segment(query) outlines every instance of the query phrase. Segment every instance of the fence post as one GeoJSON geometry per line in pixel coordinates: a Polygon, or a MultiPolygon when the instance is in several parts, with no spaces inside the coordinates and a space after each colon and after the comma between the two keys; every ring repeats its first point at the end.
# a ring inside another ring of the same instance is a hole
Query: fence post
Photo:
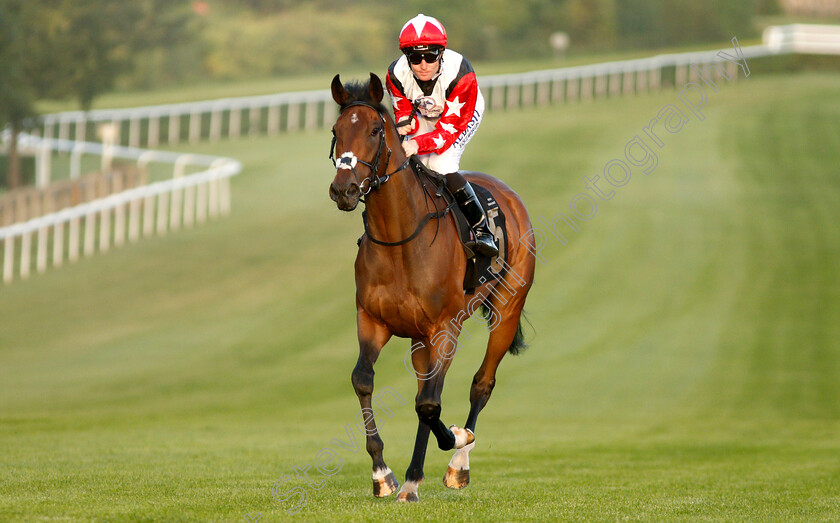
{"type": "Polygon", "coordinates": [[[268,117],[267,128],[268,134],[272,136],[278,134],[280,129],[280,105],[271,105],[268,110],[268,117]]]}
{"type": "Polygon", "coordinates": [[[662,66],[658,64],[656,66],[650,69],[648,73],[649,81],[648,83],[651,90],[658,91],[661,89],[661,84],[662,66]]]}
{"type": "Polygon", "coordinates": [[[219,179],[213,179],[208,182],[209,186],[208,205],[208,215],[213,218],[217,217],[219,212],[219,179]]]}
{"type": "Polygon", "coordinates": [[[592,87],[593,81],[591,73],[587,73],[581,77],[580,88],[580,96],[581,100],[592,100],[592,87]]]}
{"type": "Polygon", "coordinates": [[[607,83],[608,77],[606,72],[598,71],[595,74],[595,98],[600,99],[605,97],[607,93],[607,83]]]}
{"type": "Polygon", "coordinates": [[[153,148],[159,146],[160,130],[160,117],[158,114],[154,114],[149,117],[148,137],[147,144],[148,142],[148,147],[153,148]]]}
{"type": "Polygon", "coordinates": [[[638,93],[643,93],[648,91],[648,84],[647,80],[648,78],[646,74],[642,73],[636,75],[636,88],[638,93]]]}
{"type": "Polygon", "coordinates": [[[677,63],[675,67],[675,88],[678,89],[684,85],[687,81],[688,65],[683,63],[677,63]]]}
{"type": "Polygon", "coordinates": [[[68,259],[71,263],[77,261],[79,257],[79,247],[80,219],[79,217],[75,217],[70,220],[68,244],[68,259]]]}
{"type": "MultiPolygon", "coordinates": [[[[125,204],[119,204],[114,209],[114,246],[119,247],[124,244],[125,236],[125,204]]],[[[124,179],[128,175],[124,172],[115,173],[115,174],[112,180],[112,194],[117,194],[123,191],[125,186],[124,179]]]]}
{"type": "Polygon", "coordinates": [[[505,85],[500,83],[493,86],[491,90],[492,98],[492,109],[504,109],[505,105],[505,85]]]}
{"type": "Polygon", "coordinates": [[[300,111],[300,102],[294,101],[290,101],[288,105],[287,122],[287,131],[293,131],[299,129],[300,111]]]}
{"type": "Polygon", "coordinates": [[[324,114],[323,118],[325,126],[329,127],[337,119],[338,115],[338,105],[330,98],[324,102],[324,114]]]}
{"type": "Polygon", "coordinates": [[[308,101],[305,107],[305,130],[312,130],[318,128],[318,103],[314,101],[308,101]]]}
{"type": "Polygon", "coordinates": [[[727,72],[733,80],[737,80],[738,78],[738,66],[735,62],[728,61],[726,65],[726,68],[727,72]]]}
{"type": "Polygon", "coordinates": [[[550,79],[545,79],[541,81],[538,81],[537,86],[536,99],[538,106],[547,106],[550,102],[551,83],[550,79]]]}
{"type": "Polygon", "coordinates": [[[564,102],[565,94],[566,79],[565,76],[552,78],[551,85],[551,99],[553,103],[560,103],[564,102]]]}
{"type": "Polygon", "coordinates": [[[81,174],[81,159],[84,149],[84,144],[80,142],[75,144],[73,148],[71,153],[70,170],[70,178],[75,179],[79,178],[81,174]]]}
{"type": "Polygon", "coordinates": [[[508,84],[507,89],[507,94],[505,102],[505,109],[512,109],[520,107],[520,98],[522,87],[521,82],[514,83],[508,84]]]}
{"type": "Polygon", "coordinates": [[[212,110],[211,117],[209,135],[209,140],[212,142],[217,141],[221,138],[222,120],[222,112],[220,108],[215,108],[212,110]]]}
{"type": "Polygon", "coordinates": [[[4,257],[3,264],[3,278],[5,283],[8,284],[13,280],[14,258],[14,248],[15,244],[14,237],[10,236],[7,236],[4,241],[4,249],[3,253],[4,257]]]}
{"type": "Polygon", "coordinates": [[[167,224],[166,217],[168,202],[168,193],[165,192],[158,195],[158,199],[157,204],[158,208],[157,221],[157,234],[160,236],[165,235],[167,231],[167,224]]]}
{"type": "Polygon", "coordinates": [[[129,146],[136,148],[140,146],[140,121],[138,116],[132,116],[129,121],[129,146]]]}
{"type": "Polygon", "coordinates": [[[27,232],[22,235],[21,242],[20,271],[20,275],[22,279],[28,278],[30,274],[30,267],[31,263],[30,259],[31,253],[31,233],[27,232]]]}
{"type": "Polygon", "coordinates": [[[75,131],[75,141],[80,142],[84,142],[85,140],[87,123],[86,119],[82,116],[76,120],[75,131]]]}
{"type": "Polygon", "coordinates": [[[129,205],[129,215],[128,238],[131,243],[135,243],[139,239],[140,223],[140,207],[141,203],[139,198],[133,198],[129,205]]]}
{"type": "MultiPolygon", "coordinates": [[[[38,229],[38,241],[36,259],[36,267],[38,272],[42,273],[46,271],[47,265],[48,237],[49,228],[46,225],[38,229]]],[[[39,217],[48,214],[52,211],[51,191],[46,191],[41,194],[43,200],[38,215],[39,217]]]]}
{"type": "Polygon", "coordinates": [[[197,143],[200,141],[201,133],[201,113],[194,109],[190,114],[189,121],[189,143],[197,143]]]}
{"type": "Polygon", "coordinates": [[[53,230],[53,267],[61,267],[63,264],[64,242],[64,223],[62,222],[54,225],[53,230]]]}
{"type": "Polygon", "coordinates": [[[612,71],[609,77],[609,94],[611,98],[614,97],[620,96],[622,91],[621,88],[622,87],[621,82],[621,70],[616,70],[612,71]]]}
{"type": "Polygon", "coordinates": [[[200,224],[204,223],[207,217],[208,197],[208,183],[201,183],[196,188],[196,222],[200,224]]]}
{"type": "Polygon", "coordinates": [[[241,127],[241,108],[237,106],[238,107],[231,107],[229,117],[229,122],[228,137],[232,139],[240,137],[241,127]]]}
{"type": "Polygon", "coordinates": [[[536,85],[534,81],[528,80],[524,80],[521,84],[521,107],[528,107],[534,105],[535,101],[535,91],[536,85]]]}
{"type": "Polygon", "coordinates": [[[65,118],[59,118],[59,140],[69,140],[69,121],[65,118]]]}
{"type": "Polygon", "coordinates": [[[179,143],[180,137],[180,114],[174,111],[169,114],[168,131],[168,143],[171,145],[175,145],[179,143]]]}
{"type": "Polygon", "coordinates": [[[51,145],[49,140],[43,140],[40,147],[37,152],[36,161],[36,186],[39,188],[44,188],[48,186],[50,182],[51,160],[51,145]]]}
{"type": "MultiPolygon", "coordinates": [[[[181,208],[183,200],[184,189],[173,189],[171,192],[170,225],[171,230],[177,230],[181,225],[181,208]]],[[[193,154],[185,154],[178,157],[174,165],[173,174],[173,180],[183,178],[185,170],[186,164],[192,160],[193,154]]]]}
{"type": "Polygon", "coordinates": [[[567,79],[567,100],[572,101],[577,101],[579,97],[580,85],[580,77],[576,76],[573,76],[567,79]]]}
{"type": "Polygon", "coordinates": [[[149,238],[154,232],[154,205],[155,201],[153,196],[145,196],[143,204],[143,236],[149,238]]]}
{"type": "MultiPolygon", "coordinates": [[[[224,177],[220,179],[216,177],[215,181],[217,186],[218,210],[221,214],[226,215],[230,214],[231,204],[230,179],[229,177],[224,177]]],[[[218,159],[212,163],[210,169],[215,169],[220,168],[228,161],[225,159],[218,159]]],[[[211,184],[211,192],[213,187],[211,184]]]]}

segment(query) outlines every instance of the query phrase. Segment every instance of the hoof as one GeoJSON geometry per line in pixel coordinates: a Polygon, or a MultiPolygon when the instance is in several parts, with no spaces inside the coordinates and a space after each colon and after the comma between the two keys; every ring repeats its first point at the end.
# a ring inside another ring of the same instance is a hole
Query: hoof
{"type": "Polygon", "coordinates": [[[422,480],[414,481],[406,480],[399,492],[397,498],[398,502],[419,502],[419,485],[422,480]]]}
{"type": "Polygon", "coordinates": [[[453,489],[461,489],[467,486],[470,481],[469,469],[456,469],[450,466],[443,478],[443,482],[446,487],[453,489]]]}
{"type": "Polygon", "coordinates": [[[373,486],[373,495],[378,498],[385,497],[390,495],[397,491],[399,484],[394,474],[389,468],[384,471],[374,473],[373,486]],[[381,474],[380,478],[376,476],[381,474]]]}
{"type": "Polygon", "coordinates": [[[400,492],[397,498],[397,502],[419,502],[419,497],[418,493],[414,492],[400,492]]]}
{"type": "Polygon", "coordinates": [[[475,441],[475,437],[473,433],[470,429],[463,429],[453,425],[449,427],[455,436],[455,449],[460,449],[474,442],[475,441]]]}

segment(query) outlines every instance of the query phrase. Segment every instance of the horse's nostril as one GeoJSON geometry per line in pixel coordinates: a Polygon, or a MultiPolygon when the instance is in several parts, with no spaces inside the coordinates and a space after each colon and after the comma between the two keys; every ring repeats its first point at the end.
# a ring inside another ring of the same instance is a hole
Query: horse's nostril
{"type": "Polygon", "coordinates": [[[361,194],[360,188],[358,184],[354,183],[348,187],[346,191],[346,195],[351,198],[355,198],[360,196],[361,194]]]}
{"type": "Polygon", "coordinates": [[[337,201],[338,197],[339,197],[339,193],[336,189],[334,184],[331,184],[329,190],[329,194],[332,201],[337,201]]]}

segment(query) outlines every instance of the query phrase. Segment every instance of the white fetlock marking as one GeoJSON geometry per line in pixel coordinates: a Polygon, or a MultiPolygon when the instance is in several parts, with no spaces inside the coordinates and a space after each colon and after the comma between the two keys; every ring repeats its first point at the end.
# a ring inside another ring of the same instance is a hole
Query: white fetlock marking
{"type": "Polygon", "coordinates": [[[399,492],[400,494],[405,493],[412,493],[417,494],[419,491],[419,482],[413,481],[406,481],[401,487],[399,492]]]}
{"type": "Polygon", "coordinates": [[[456,451],[449,463],[449,467],[456,470],[469,470],[469,453],[475,447],[475,442],[473,442],[456,451]]]}
{"type": "Polygon", "coordinates": [[[457,427],[453,425],[449,428],[455,436],[455,448],[460,449],[466,446],[470,438],[471,432],[466,429],[457,427]]]}
{"type": "Polygon", "coordinates": [[[393,473],[389,467],[384,467],[386,468],[374,470],[372,474],[372,480],[376,481],[380,480],[388,476],[393,473]]]}

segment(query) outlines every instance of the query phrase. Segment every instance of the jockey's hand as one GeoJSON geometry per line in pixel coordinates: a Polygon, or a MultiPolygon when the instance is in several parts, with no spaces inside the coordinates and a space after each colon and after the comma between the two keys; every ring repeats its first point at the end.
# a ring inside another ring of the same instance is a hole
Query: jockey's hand
{"type": "MultiPolygon", "coordinates": [[[[412,126],[411,124],[400,127],[398,127],[397,130],[398,134],[402,136],[409,134],[411,132],[412,126]]],[[[410,118],[407,116],[404,117],[400,119],[400,123],[401,122],[408,120],[410,118]]]]}
{"type": "Polygon", "coordinates": [[[402,142],[402,146],[405,153],[408,157],[415,155],[419,151],[419,147],[416,141],[412,139],[402,142]]]}

